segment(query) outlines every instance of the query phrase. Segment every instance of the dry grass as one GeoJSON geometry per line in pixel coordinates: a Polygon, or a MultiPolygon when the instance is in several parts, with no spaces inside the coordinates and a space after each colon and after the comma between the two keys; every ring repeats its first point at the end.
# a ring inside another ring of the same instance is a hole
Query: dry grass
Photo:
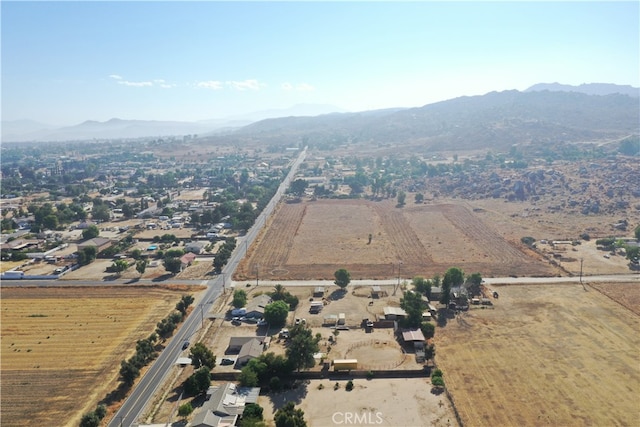
{"type": "Polygon", "coordinates": [[[640,392],[640,371],[638,360],[640,341],[637,334],[640,324],[638,316],[595,290],[577,285],[549,285],[545,286],[503,286],[493,309],[475,309],[462,316],[448,321],[447,326],[436,331],[437,361],[465,425],[482,426],[541,425],[583,426],[588,425],[638,425],[640,417],[636,400],[640,392]]]}
{"type": "Polygon", "coordinates": [[[172,289],[139,286],[141,287],[1,288],[2,378],[1,414],[3,424],[17,426],[50,425],[53,419],[56,425],[77,425],[82,414],[94,409],[96,404],[117,386],[117,378],[120,361],[134,353],[136,340],[147,337],[155,328],[155,324],[172,310],[182,294],[199,288],[172,289]]]}
{"type": "Polygon", "coordinates": [[[397,275],[399,264],[401,277],[430,276],[442,273],[455,264],[468,272],[480,272],[486,276],[505,276],[516,272],[520,275],[554,275],[560,271],[512,238],[507,238],[498,231],[501,225],[486,220],[482,212],[475,212],[464,204],[448,203],[432,205],[408,205],[404,208],[397,208],[392,200],[375,202],[364,200],[320,200],[282,205],[237,270],[235,280],[246,280],[255,276],[257,269],[262,279],[287,280],[331,279],[338,268],[346,268],[354,279],[369,278],[391,278],[397,275]]]}

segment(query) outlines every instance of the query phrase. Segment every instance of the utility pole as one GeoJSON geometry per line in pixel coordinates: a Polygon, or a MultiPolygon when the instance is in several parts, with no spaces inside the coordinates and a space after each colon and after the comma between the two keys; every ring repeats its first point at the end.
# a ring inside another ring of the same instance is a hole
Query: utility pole
{"type": "Polygon", "coordinates": [[[225,278],[224,273],[221,273],[222,278],[223,290],[223,294],[226,293],[225,282],[225,278]]]}
{"type": "Polygon", "coordinates": [[[258,286],[259,282],[259,264],[256,264],[256,287],[258,286]]]}
{"type": "Polygon", "coordinates": [[[583,281],[582,283],[583,267],[583,258],[581,258],[580,261],[580,282],[582,285],[583,281]]]}

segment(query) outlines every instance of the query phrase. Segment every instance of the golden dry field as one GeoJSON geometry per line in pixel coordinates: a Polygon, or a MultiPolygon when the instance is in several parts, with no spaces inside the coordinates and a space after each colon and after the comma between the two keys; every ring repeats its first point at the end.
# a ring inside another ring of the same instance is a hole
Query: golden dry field
{"type": "Polygon", "coordinates": [[[465,426],[509,426],[524,425],[557,426],[628,426],[640,424],[638,397],[640,393],[640,357],[638,353],[640,320],[639,316],[593,288],[579,285],[498,286],[499,297],[489,309],[476,308],[448,320],[446,326],[436,329],[437,365],[444,371],[444,378],[465,426]]]}
{"type": "Polygon", "coordinates": [[[242,261],[236,273],[236,280],[247,280],[257,275],[266,280],[286,280],[331,279],[338,268],[346,268],[354,279],[380,279],[397,277],[399,268],[401,277],[430,276],[443,273],[451,266],[459,266],[467,273],[480,272],[485,276],[529,275],[534,276],[553,276],[561,272],[519,242],[520,236],[505,236],[499,231],[503,225],[476,212],[464,203],[422,204],[396,208],[394,200],[375,201],[361,200],[323,200],[282,204],[249,252],[249,257],[242,261]]]}
{"type": "Polygon", "coordinates": [[[77,425],[83,413],[93,410],[98,402],[116,387],[120,361],[134,354],[136,340],[148,337],[154,331],[156,323],[170,313],[183,294],[193,294],[201,289],[197,287],[122,286],[118,287],[1,287],[1,314],[2,352],[1,367],[2,392],[0,404],[2,424],[9,426],[77,425]]]}

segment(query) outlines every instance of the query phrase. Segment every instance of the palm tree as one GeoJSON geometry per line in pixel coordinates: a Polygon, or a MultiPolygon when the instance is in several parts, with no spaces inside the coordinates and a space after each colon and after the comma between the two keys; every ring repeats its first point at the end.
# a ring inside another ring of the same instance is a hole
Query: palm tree
{"type": "Polygon", "coordinates": [[[275,300],[283,300],[285,296],[286,290],[283,285],[277,283],[274,287],[274,291],[272,295],[272,299],[275,300]]]}

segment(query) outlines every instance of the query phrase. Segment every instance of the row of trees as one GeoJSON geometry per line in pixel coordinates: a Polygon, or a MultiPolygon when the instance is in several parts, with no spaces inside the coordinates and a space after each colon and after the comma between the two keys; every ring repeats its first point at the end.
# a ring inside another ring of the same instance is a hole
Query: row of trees
{"type": "Polygon", "coordinates": [[[226,239],[224,243],[219,249],[214,258],[213,263],[214,271],[219,274],[221,273],[223,268],[227,263],[232,253],[236,246],[237,242],[235,238],[231,237],[226,239]]]}

